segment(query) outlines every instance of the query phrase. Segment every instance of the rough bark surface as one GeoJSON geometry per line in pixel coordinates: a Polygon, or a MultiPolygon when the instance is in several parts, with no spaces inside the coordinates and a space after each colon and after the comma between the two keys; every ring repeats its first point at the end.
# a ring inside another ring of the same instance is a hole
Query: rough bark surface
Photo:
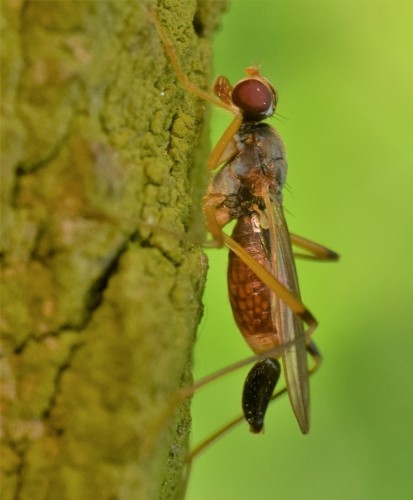
{"type": "MultiPolygon", "coordinates": [[[[139,499],[172,498],[180,482],[187,446],[190,423],[188,404],[183,404],[169,428],[159,433],[159,421],[176,389],[190,380],[190,353],[200,315],[205,266],[199,247],[178,236],[200,222],[198,185],[191,177],[202,169],[195,162],[203,120],[203,105],[179,86],[150,17],[146,0],[44,1],[2,0],[2,73],[1,326],[2,344],[1,386],[3,425],[1,452],[1,499],[139,499]],[[147,439],[156,446],[141,446],[147,439]]],[[[222,1],[159,0],[158,10],[190,79],[205,88],[210,58],[210,38],[224,5],[222,1]]]]}

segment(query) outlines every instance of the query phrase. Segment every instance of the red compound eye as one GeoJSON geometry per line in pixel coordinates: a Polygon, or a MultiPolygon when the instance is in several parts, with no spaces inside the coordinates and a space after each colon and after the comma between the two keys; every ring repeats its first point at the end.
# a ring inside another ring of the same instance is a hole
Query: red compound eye
{"type": "Polygon", "coordinates": [[[235,86],[232,93],[232,102],[238,107],[248,116],[259,118],[263,118],[272,114],[275,101],[275,97],[268,85],[257,79],[251,78],[242,81],[235,86]]]}

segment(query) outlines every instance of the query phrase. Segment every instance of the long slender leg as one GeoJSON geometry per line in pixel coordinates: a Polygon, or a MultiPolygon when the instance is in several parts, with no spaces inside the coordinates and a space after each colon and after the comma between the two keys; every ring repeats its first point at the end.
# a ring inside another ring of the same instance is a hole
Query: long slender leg
{"type": "Polygon", "coordinates": [[[306,306],[291,292],[283,285],[265,268],[252,257],[235,241],[222,230],[217,221],[214,214],[213,208],[205,205],[204,210],[206,216],[208,229],[212,235],[218,246],[223,243],[239,257],[278,297],[281,300],[291,309],[293,313],[300,317],[308,326],[306,334],[307,338],[311,335],[318,326],[318,322],[306,306]]]}
{"type": "Polygon", "coordinates": [[[336,261],[339,259],[339,255],[335,252],[331,250],[324,246],[302,237],[292,233],[290,233],[291,241],[293,244],[311,253],[308,254],[294,253],[295,257],[298,257],[310,260],[315,260],[336,261]]]}
{"type": "Polygon", "coordinates": [[[277,358],[281,356],[284,350],[294,343],[281,346],[277,346],[260,355],[254,355],[232,364],[221,369],[196,381],[191,385],[183,387],[172,395],[170,399],[166,404],[165,410],[160,416],[158,422],[153,422],[152,427],[153,431],[142,444],[141,448],[143,456],[149,456],[156,445],[159,436],[165,429],[179,405],[201,388],[222,377],[252,363],[269,357],[273,357],[277,358]]]}
{"type": "Polygon", "coordinates": [[[234,118],[214,148],[207,164],[207,169],[212,170],[218,167],[221,162],[221,159],[227,147],[240,127],[242,121],[242,117],[237,108],[228,102],[228,99],[222,100],[212,94],[201,89],[192,83],[187,77],[183,71],[178,59],[176,52],[169,40],[155,10],[150,7],[150,12],[158,33],[161,38],[170,61],[176,73],[178,79],[182,86],[202,99],[218,106],[234,114],[234,118]]]}
{"type": "Polygon", "coordinates": [[[228,145],[233,139],[235,135],[238,131],[242,122],[242,115],[236,115],[228,127],[225,131],[212,151],[207,164],[207,170],[213,170],[219,166],[223,161],[223,156],[228,145]]]}
{"type": "Polygon", "coordinates": [[[241,246],[225,233],[223,231],[222,236],[225,245],[232,251],[258,276],[277,296],[281,300],[290,308],[292,312],[298,316],[308,325],[308,329],[306,333],[307,338],[311,335],[318,325],[317,321],[307,307],[291,292],[283,285],[266,269],[262,266],[241,247],[241,246]]]}
{"type": "MultiPolygon", "coordinates": [[[[189,454],[187,458],[187,462],[182,483],[181,492],[183,499],[185,494],[189,480],[193,461],[211,445],[217,441],[240,424],[245,421],[244,414],[241,414],[229,421],[223,426],[194,447],[189,454]]],[[[307,347],[308,354],[314,359],[314,364],[308,371],[309,377],[316,372],[320,366],[322,358],[320,353],[314,342],[310,341],[307,347]]],[[[287,387],[284,387],[273,394],[270,401],[271,403],[287,392],[287,387]]]]}
{"type": "Polygon", "coordinates": [[[187,77],[183,71],[178,59],[176,52],[167,35],[161,23],[157,13],[152,7],[149,7],[150,14],[160,37],[164,45],[165,50],[171,63],[182,86],[202,99],[210,102],[235,114],[234,108],[228,104],[222,101],[213,95],[201,89],[192,83],[187,77]]]}
{"type": "MultiPolygon", "coordinates": [[[[245,421],[244,415],[241,414],[236,417],[227,423],[204,440],[193,448],[188,456],[188,461],[189,463],[195,458],[199,456],[208,447],[219,439],[228,432],[244,421],[245,421]]],[[[314,364],[308,371],[309,376],[313,375],[319,368],[323,359],[314,342],[310,341],[307,347],[308,354],[313,358],[314,364]]],[[[274,393],[270,401],[274,401],[287,392],[287,387],[283,387],[283,388],[274,393]]]]}

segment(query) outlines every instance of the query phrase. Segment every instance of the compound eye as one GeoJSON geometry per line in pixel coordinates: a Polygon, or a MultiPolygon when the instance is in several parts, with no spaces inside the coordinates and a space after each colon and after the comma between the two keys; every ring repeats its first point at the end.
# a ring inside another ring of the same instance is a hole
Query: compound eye
{"type": "Polygon", "coordinates": [[[270,88],[260,80],[252,78],[244,80],[237,84],[233,90],[232,97],[233,103],[243,111],[246,115],[253,116],[264,116],[268,114],[272,114],[272,110],[275,97],[270,88]]]}

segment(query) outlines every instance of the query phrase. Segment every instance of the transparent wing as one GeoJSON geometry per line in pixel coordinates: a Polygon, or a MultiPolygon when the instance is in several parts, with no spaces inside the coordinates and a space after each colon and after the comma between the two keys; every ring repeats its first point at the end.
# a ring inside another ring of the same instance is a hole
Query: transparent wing
{"type": "MultiPolygon", "coordinates": [[[[309,382],[306,343],[304,331],[304,325],[302,319],[293,313],[274,293],[272,299],[272,310],[273,318],[280,336],[280,343],[289,346],[283,354],[282,359],[290,402],[302,432],[306,434],[309,430],[309,382]]],[[[300,300],[300,294],[295,265],[289,233],[281,204],[270,200],[267,193],[264,197],[266,208],[266,214],[268,221],[270,234],[271,258],[272,272],[276,278],[300,300]]]]}

